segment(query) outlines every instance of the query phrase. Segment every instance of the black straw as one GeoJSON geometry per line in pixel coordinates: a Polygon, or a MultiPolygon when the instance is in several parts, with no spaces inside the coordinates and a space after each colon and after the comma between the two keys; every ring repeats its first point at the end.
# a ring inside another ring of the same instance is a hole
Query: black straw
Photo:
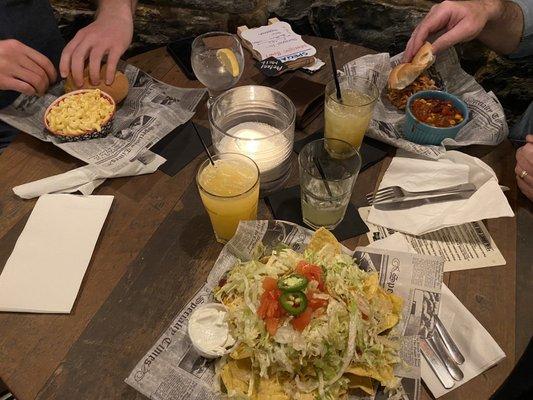
{"type": "Polygon", "coordinates": [[[334,55],[333,48],[331,45],[329,49],[330,51],[330,60],[332,65],[332,69],[334,81],[335,82],[337,99],[342,102],[342,97],[340,85],[337,73],[337,68],[334,55]]]}
{"type": "Polygon", "coordinates": [[[210,161],[210,162],[213,166],[215,165],[212,157],[210,153],[206,144],[201,136],[194,123],[191,122],[192,125],[197,135],[200,140],[203,147],[210,161]]]}
{"type": "Polygon", "coordinates": [[[333,197],[330,187],[321,164],[317,156],[315,156],[314,159],[315,166],[316,166],[319,173],[320,174],[326,188],[326,190],[329,196],[332,197],[333,197]]]}

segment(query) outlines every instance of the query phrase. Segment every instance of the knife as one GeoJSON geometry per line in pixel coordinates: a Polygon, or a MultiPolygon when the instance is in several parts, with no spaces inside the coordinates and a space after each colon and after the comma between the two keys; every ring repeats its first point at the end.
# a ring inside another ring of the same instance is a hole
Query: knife
{"type": "Polygon", "coordinates": [[[420,339],[420,347],[423,355],[433,371],[436,375],[442,384],[446,389],[451,389],[455,384],[454,379],[452,378],[443,362],[437,354],[435,349],[432,347],[431,342],[425,339],[420,339]]]}
{"type": "Polygon", "coordinates": [[[466,361],[463,355],[460,351],[448,332],[444,325],[438,316],[436,318],[436,327],[438,334],[440,334],[442,340],[452,359],[459,365],[463,364],[466,361]]]}

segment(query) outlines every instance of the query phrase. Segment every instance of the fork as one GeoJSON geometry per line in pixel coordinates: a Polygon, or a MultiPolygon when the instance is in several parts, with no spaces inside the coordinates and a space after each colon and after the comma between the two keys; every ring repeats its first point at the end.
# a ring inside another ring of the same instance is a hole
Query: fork
{"type": "Polygon", "coordinates": [[[398,186],[392,186],[380,189],[376,192],[369,193],[365,196],[370,205],[378,204],[391,203],[405,200],[429,198],[457,193],[461,193],[474,192],[476,189],[475,185],[471,183],[467,183],[445,188],[426,191],[414,192],[408,191],[398,186]]]}

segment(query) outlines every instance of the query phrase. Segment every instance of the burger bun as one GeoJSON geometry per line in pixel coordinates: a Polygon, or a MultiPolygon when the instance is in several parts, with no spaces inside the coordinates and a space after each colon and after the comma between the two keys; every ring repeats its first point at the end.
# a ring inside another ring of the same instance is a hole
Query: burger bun
{"type": "Polygon", "coordinates": [[[393,68],[388,79],[388,86],[390,89],[401,90],[407,87],[413,82],[428,68],[434,63],[435,57],[433,53],[431,44],[427,41],[419,50],[410,63],[402,63],[393,68]]]}
{"type": "Polygon", "coordinates": [[[106,68],[108,67],[104,64],[101,68],[100,73],[101,82],[97,85],[92,85],[90,80],[88,67],[85,68],[83,76],[84,81],[81,87],[77,87],[71,73],[67,78],[64,85],[64,91],[67,93],[81,89],[98,89],[110,95],[114,100],[117,105],[119,103],[126,98],[129,88],[129,83],[127,78],[121,71],[116,71],[112,85],[107,85],[105,82],[106,68]]]}

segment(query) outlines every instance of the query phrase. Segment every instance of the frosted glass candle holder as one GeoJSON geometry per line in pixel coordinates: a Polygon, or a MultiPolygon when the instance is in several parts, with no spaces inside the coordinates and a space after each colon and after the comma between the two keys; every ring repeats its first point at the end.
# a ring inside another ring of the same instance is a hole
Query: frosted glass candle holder
{"type": "Polygon", "coordinates": [[[285,182],[289,176],[294,138],[295,120],[295,106],[289,98],[278,90],[263,86],[249,85],[234,88],[223,93],[215,100],[209,110],[209,120],[214,148],[217,153],[238,153],[246,155],[255,161],[259,168],[260,174],[261,196],[277,191],[285,182]]]}

